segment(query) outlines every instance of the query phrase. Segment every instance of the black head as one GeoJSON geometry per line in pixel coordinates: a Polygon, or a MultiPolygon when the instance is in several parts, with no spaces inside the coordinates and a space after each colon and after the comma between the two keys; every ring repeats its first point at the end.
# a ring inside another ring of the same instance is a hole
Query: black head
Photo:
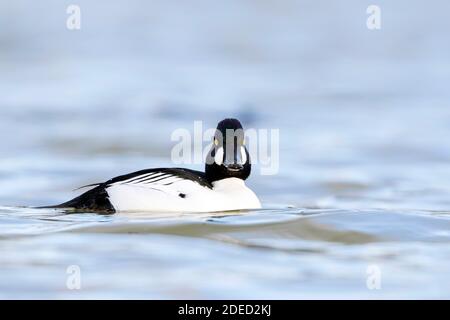
{"type": "Polygon", "coordinates": [[[223,119],[218,125],[213,140],[213,145],[207,156],[206,161],[205,170],[206,178],[211,182],[232,177],[239,178],[244,180],[247,179],[251,171],[250,156],[245,146],[244,133],[241,123],[236,119],[223,119]]]}

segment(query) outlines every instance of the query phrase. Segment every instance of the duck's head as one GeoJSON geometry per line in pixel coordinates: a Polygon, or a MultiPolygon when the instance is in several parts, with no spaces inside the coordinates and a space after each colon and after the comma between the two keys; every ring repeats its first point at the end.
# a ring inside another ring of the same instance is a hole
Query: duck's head
{"type": "Polygon", "coordinates": [[[245,148],[244,133],[241,123],[236,119],[228,118],[219,122],[216,129],[211,149],[207,155],[205,169],[206,178],[211,182],[227,178],[238,178],[243,180],[247,179],[251,171],[250,156],[246,147],[245,148]]]}

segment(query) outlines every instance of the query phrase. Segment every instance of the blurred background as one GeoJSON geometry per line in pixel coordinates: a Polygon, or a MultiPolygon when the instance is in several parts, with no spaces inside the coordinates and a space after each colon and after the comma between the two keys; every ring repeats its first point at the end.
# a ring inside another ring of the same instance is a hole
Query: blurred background
{"type": "Polygon", "coordinates": [[[396,192],[418,204],[400,203],[402,207],[436,208],[448,204],[447,197],[438,202],[427,192],[416,192],[416,188],[449,193],[446,184],[439,186],[438,179],[450,180],[450,139],[450,114],[448,85],[450,76],[450,42],[446,41],[450,23],[446,17],[449,7],[446,1],[414,1],[377,1],[381,11],[381,30],[369,30],[366,25],[368,1],[345,1],[337,3],[326,1],[228,1],[224,4],[205,1],[76,1],[81,10],[81,30],[68,30],[66,26],[68,1],[19,1],[0,3],[0,115],[2,142],[0,153],[0,203],[14,205],[38,205],[62,200],[74,194],[57,192],[97,179],[103,180],[111,175],[159,164],[166,165],[170,160],[170,133],[177,128],[193,129],[193,120],[204,120],[204,126],[214,127],[219,120],[227,116],[239,117],[246,128],[279,128],[281,136],[280,175],[271,177],[252,177],[269,201],[287,201],[294,204],[314,205],[317,200],[332,201],[345,191],[360,193],[381,185],[377,194],[356,205],[370,206],[374,198],[398,202],[396,192]],[[282,194],[272,198],[273,193],[294,192],[285,198],[282,194]]]}
{"type": "MultiPolygon", "coordinates": [[[[280,129],[280,172],[275,176],[262,176],[256,167],[249,183],[266,206],[289,206],[311,209],[391,210],[437,214],[447,222],[450,203],[450,80],[449,1],[398,1],[248,0],[216,2],[203,0],[183,1],[136,0],[102,1],[0,1],[0,204],[6,206],[35,206],[62,202],[77,195],[72,190],[81,185],[104,180],[119,174],[155,166],[172,166],[169,153],[174,144],[169,136],[177,127],[192,130],[194,120],[203,120],[205,127],[213,127],[224,117],[238,117],[246,128],[280,129]],[[81,7],[81,30],[68,30],[66,9],[71,3],[81,7]],[[381,30],[369,30],[366,25],[368,5],[381,7],[381,30]]],[[[415,232],[423,222],[414,218],[403,231],[390,230],[401,239],[423,239],[415,232]]],[[[426,232],[448,243],[448,226],[442,221],[438,230],[434,223],[426,232]]],[[[434,278],[438,293],[448,295],[448,288],[438,287],[443,278],[434,278]]],[[[448,262],[448,251],[439,251],[440,263],[448,262]]],[[[405,224],[401,217],[395,216],[390,223],[405,224]]],[[[248,297],[262,287],[250,285],[248,297]]],[[[277,291],[296,298],[295,291],[277,291]]],[[[366,218],[351,220],[356,226],[366,218]]]]}

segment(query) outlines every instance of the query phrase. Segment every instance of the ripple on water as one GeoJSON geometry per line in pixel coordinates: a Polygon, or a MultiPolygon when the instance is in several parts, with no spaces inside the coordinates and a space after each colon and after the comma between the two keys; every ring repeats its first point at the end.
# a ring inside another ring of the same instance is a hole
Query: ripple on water
{"type": "Polygon", "coordinates": [[[307,209],[276,207],[262,210],[197,214],[167,213],[134,213],[103,215],[93,213],[69,214],[56,210],[1,207],[0,213],[2,265],[1,288],[10,290],[7,297],[19,297],[26,290],[29,297],[76,297],[64,289],[65,269],[70,264],[80,265],[84,271],[86,287],[78,297],[121,297],[148,298],[216,297],[275,298],[279,295],[292,298],[311,297],[336,297],[332,290],[339,290],[347,297],[395,297],[405,293],[404,286],[411,288],[407,296],[423,296],[424,292],[417,289],[421,284],[428,283],[426,296],[433,297],[446,291],[440,280],[448,278],[442,265],[435,265],[434,261],[450,261],[450,252],[448,248],[450,221],[431,212],[400,212],[377,210],[360,211],[307,209]],[[367,266],[376,264],[386,273],[384,283],[392,289],[377,294],[367,291],[365,280],[367,266]],[[238,284],[242,290],[237,294],[231,289],[238,284]],[[263,285],[265,294],[258,293],[263,285]],[[21,285],[10,283],[11,278],[21,285]]]}

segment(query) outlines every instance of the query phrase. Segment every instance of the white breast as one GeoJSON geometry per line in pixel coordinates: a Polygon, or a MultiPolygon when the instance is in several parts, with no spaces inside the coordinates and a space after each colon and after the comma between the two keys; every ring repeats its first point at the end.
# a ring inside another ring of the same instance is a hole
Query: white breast
{"type": "Polygon", "coordinates": [[[152,183],[126,182],[116,183],[106,188],[111,203],[117,212],[130,211],[197,212],[222,211],[250,209],[262,208],[259,200],[252,190],[248,189],[243,180],[235,178],[229,178],[213,182],[213,188],[211,189],[191,180],[173,178],[172,180],[160,180],[152,183]]]}

